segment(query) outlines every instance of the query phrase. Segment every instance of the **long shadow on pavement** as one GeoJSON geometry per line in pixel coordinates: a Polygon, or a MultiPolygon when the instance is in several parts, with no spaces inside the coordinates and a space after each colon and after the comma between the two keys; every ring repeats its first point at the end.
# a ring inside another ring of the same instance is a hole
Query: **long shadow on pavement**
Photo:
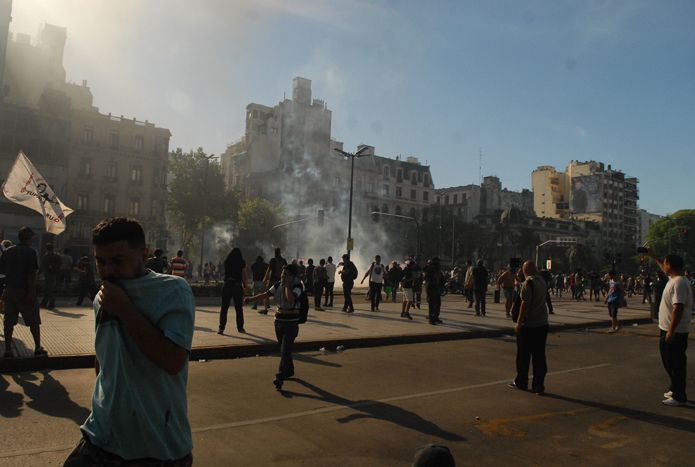
{"type": "Polygon", "coordinates": [[[366,418],[372,418],[387,421],[395,424],[436,438],[440,438],[449,441],[467,441],[463,436],[444,430],[434,423],[423,418],[415,413],[394,405],[374,400],[351,400],[329,392],[306,381],[296,378],[289,379],[298,383],[314,392],[316,394],[309,394],[283,390],[282,395],[289,398],[298,397],[312,399],[346,407],[363,413],[351,414],[336,420],[340,423],[348,423],[355,420],[366,418]]]}
{"type": "Polygon", "coordinates": [[[343,366],[336,363],[324,361],[314,357],[314,356],[306,354],[295,354],[292,359],[306,363],[337,368],[341,368],[343,366]]]}
{"type": "Polygon", "coordinates": [[[354,327],[347,324],[339,323],[335,323],[318,320],[312,317],[309,317],[308,320],[309,323],[313,323],[329,327],[335,327],[349,329],[355,329],[354,327]]]}
{"type": "Polygon", "coordinates": [[[72,313],[60,310],[61,309],[55,308],[52,310],[46,309],[42,309],[43,314],[44,313],[48,313],[56,315],[62,317],[75,319],[79,319],[85,316],[87,316],[83,313],[72,313]]]}
{"type": "MultiPolygon", "coordinates": [[[[653,413],[625,407],[621,407],[600,402],[584,400],[556,394],[545,393],[545,397],[581,405],[619,414],[632,419],[652,424],[689,432],[695,433],[695,421],[687,419],[653,413]]],[[[674,410],[695,410],[691,407],[682,407],[674,410]]]]}
{"type": "Polygon", "coordinates": [[[0,376],[0,416],[4,418],[14,418],[20,416],[23,403],[23,394],[8,391],[9,383],[4,376],[0,376]]]}
{"type": "Polygon", "coordinates": [[[25,396],[31,399],[25,405],[37,411],[53,417],[66,418],[71,420],[80,425],[86,420],[90,413],[90,410],[79,405],[71,399],[67,390],[59,381],[52,377],[49,371],[43,371],[40,373],[43,377],[37,385],[36,383],[39,379],[36,373],[20,373],[12,375],[13,380],[22,387],[25,396]]]}

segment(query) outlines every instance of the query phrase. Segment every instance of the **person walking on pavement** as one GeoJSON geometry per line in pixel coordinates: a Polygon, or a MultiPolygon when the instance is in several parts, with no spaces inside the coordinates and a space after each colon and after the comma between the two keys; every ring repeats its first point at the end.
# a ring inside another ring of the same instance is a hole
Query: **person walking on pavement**
{"type": "Polygon", "coordinates": [[[391,288],[391,292],[392,302],[396,303],[397,297],[397,293],[403,274],[403,270],[400,265],[397,261],[393,261],[391,267],[388,272],[387,277],[391,288]]]}
{"type": "Polygon", "coordinates": [[[616,273],[612,269],[608,274],[608,284],[609,290],[605,302],[607,304],[609,315],[611,319],[611,327],[608,332],[611,333],[617,332],[620,328],[620,324],[618,320],[618,314],[621,302],[624,298],[624,292],[620,281],[616,279],[616,273]]]}
{"type": "Polygon", "coordinates": [[[224,262],[224,283],[222,291],[222,299],[219,322],[218,334],[223,335],[226,326],[228,310],[232,299],[235,308],[236,316],[236,325],[238,333],[245,333],[244,325],[243,304],[243,299],[244,291],[247,287],[247,283],[246,264],[239,248],[233,248],[227,256],[224,262]]]}
{"type": "Polygon", "coordinates": [[[445,279],[441,269],[440,261],[438,257],[434,257],[429,261],[424,270],[424,279],[426,284],[426,288],[428,304],[428,319],[430,324],[435,325],[443,322],[439,317],[441,308],[441,295],[444,285],[445,279]]]}
{"type": "Polygon", "coordinates": [[[472,308],[474,301],[474,294],[473,271],[473,265],[471,260],[467,260],[467,265],[465,274],[464,279],[464,293],[468,302],[468,308],[472,308]]]}
{"type": "Polygon", "coordinates": [[[664,395],[663,405],[676,407],[687,405],[686,383],[687,377],[687,358],[686,354],[688,342],[693,304],[693,292],[691,284],[684,275],[684,268],[685,264],[683,258],[677,255],[667,255],[663,260],[659,260],[651,248],[648,254],[669,278],[662,295],[658,314],[660,334],[659,347],[663,365],[670,379],[669,389],[664,395]]]}
{"type": "Polygon", "coordinates": [[[192,465],[192,436],[187,414],[187,396],[188,364],[194,330],[195,306],[191,288],[183,278],[148,271],[144,265],[146,257],[145,233],[137,221],[124,218],[110,218],[102,221],[94,228],[92,239],[98,270],[103,282],[94,303],[95,319],[96,380],[93,394],[90,415],[81,427],[82,438],[64,463],[66,467],[108,465],[162,465],[180,467],[192,465]]]}
{"type": "MultiPolygon", "coordinates": [[[[268,268],[268,264],[264,262],[263,257],[259,255],[256,260],[251,266],[252,277],[253,287],[253,296],[263,292],[264,288],[264,280],[265,274],[268,268]]],[[[265,309],[269,308],[268,307],[268,301],[267,296],[263,304],[265,309]]],[[[255,301],[251,309],[256,310],[257,308],[257,304],[255,301]]]]}
{"type": "Polygon", "coordinates": [[[358,276],[358,270],[350,258],[349,254],[343,254],[341,263],[342,267],[340,274],[343,285],[344,303],[342,311],[349,313],[354,313],[354,306],[352,298],[352,290],[354,286],[354,282],[358,276]]]}
{"type": "Polygon", "coordinates": [[[413,283],[415,278],[413,271],[413,260],[407,260],[401,279],[401,287],[403,291],[403,300],[401,316],[412,321],[412,317],[409,312],[410,308],[412,307],[414,302],[413,283]]]}
{"type": "Polygon", "coordinates": [[[513,301],[515,290],[515,273],[513,268],[507,267],[502,274],[499,275],[497,279],[497,288],[502,290],[505,301],[505,307],[506,317],[510,317],[510,312],[513,301]]]}
{"type": "Polygon", "coordinates": [[[379,306],[381,299],[381,294],[384,281],[384,273],[385,275],[384,265],[382,264],[380,255],[376,255],[374,260],[365,274],[361,281],[361,285],[368,276],[369,278],[369,294],[371,309],[372,312],[379,311],[379,306]]]}
{"type": "MultiPolygon", "coordinates": [[[[287,265],[287,261],[282,257],[280,248],[276,247],[274,251],[274,257],[270,259],[263,281],[266,290],[270,288],[274,284],[280,280],[283,268],[287,265]]],[[[269,308],[268,300],[266,298],[265,303],[265,309],[257,311],[260,314],[267,315],[269,308]]]]}
{"type": "Polygon", "coordinates": [[[3,292],[4,310],[4,331],[5,347],[4,358],[14,357],[12,346],[12,340],[14,328],[17,324],[19,315],[21,314],[25,325],[29,327],[35,344],[34,357],[46,357],[47,353],[41,345],[40,324],[41,324],[39,306],[37,299],[37,282],[38,260],[35,250],[31,247],[34,236],[34,232],[29,227],[21,227],[18,232],[19,244],[8,248],[0,257],[0,273],[5,274],[5,287],[3,292]]]}
{"type": "Polygon", "coordinates": [[[81,306],[85,297],[88,297],[92,303],[97,292],[97,290],[92,262],[88,256],[82,256],[73,270],[78,274],[78,296],[76,306],[81,306]]]}
{"type": "Polygon", "coordinates": [[[52,311],[55,307],[55,291],[62,263],[60,256],[54,252],[53,245],[49,243],[46,246],[46,252],[42,257],[40,270],[44,277],[44,295],[39,307],[51,309],[52,311]]]}
{"type": "Polygon", "coordinates": [[[325,291],[325,297],[324,306],[329,307],[333,307],[333,301],[335,280],[335,276],[337,268],[333,261],[333,259],[330,255],[327,259],[326,267],[327,281],[325,291]]]}
{"type": "Polygon", "coordinates": [[[472,275],[473,289],[475,301],[475,312],[476,316],[486,316],[486,294],[489,282],[489,274],[487,270],[484,266],[483,260],[479,260],[472,271],[472,275]]]}
{"type": "Polygon", "coordinates": [[[245,303],[261,299],[265,296],[274,296],[274,301],[277,307],[274,324],[276,336],[280,349],[281,356],[278,371],[273,382],[277,390],[281,390],[285,380],[294,376],[294,368],[292,354],[293,345],[298,334],[300,317],[299,300],[303,290],[303,285],[299,275],[299,269],[297,263],[283,266],[280,279],[265,292],[244,299],[245,303]]]}
{"type": "Polygon", "coordinates": [[[321,258],[319,262],[319,265],[315,267],[313,274],[314,298],[314,305],[316,311],[325,311],[321,306],[323,291],[326,286],[327,282],[327,278],[326,263],[325,259],[321,258]]]}
{"type": "Polygon", "coordinates": [[[545,390],[544,380],[547,373],[547,366],[545,350],[548,331],[547,288],[546,283],[540,275],[534,262],[526,261],[523,265],[522,269],[525,280],[521,288],[521,305],[515,327],[517,337],[516,378],[508,384],[512,388],[523,390],[528,390],[528,373],[531,359],[533,363],[533,378],[531,387],[534,393],[543,394],[545,390]]]}

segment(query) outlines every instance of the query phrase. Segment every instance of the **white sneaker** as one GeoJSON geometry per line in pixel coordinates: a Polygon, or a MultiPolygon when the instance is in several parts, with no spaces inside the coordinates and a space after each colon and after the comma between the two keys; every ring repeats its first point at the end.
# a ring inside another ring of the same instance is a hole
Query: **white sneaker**
{"type": "Polygon", "coordinates": [[[679,407],[684,406],[688,403],[680,401],[679,401],[672,398],[668,398],[664,400],[661,402],[665,405],[673,407],[679,407]]]}
{"type": "Polygon", "coordinates": [[[673,393],[672,391],[668,391],[663,394],[664,397],[668,399],[673,397],[673,393]]]}

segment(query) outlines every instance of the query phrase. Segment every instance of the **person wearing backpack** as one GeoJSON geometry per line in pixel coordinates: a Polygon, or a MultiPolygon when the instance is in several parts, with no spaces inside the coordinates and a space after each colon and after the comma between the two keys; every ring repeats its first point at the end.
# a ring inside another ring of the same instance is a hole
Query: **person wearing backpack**
{"type": "Polygon", "coordinates": [[[273,295],[277,308],[274,325],[277,340],[280,347],[280,361],[278,371],[273,382],[277,390],[281,390],[285,380],[294,376],[294,368],[292,354],[293,345],[299,330],[299,324],[306,321],[308,310],[308,301],[304,287],[299,277],[298,265],[292,264],[283,266],[280,280],[271,286],[267,291],[244,299],[245,303],[262,299],[273,295]]]}
{"type": "Polygon", "coordinates": [[[54,309],[55,307],[55,289],[62,264],[62,260],[58,254],[54,252],[53,245],[49,243],[46,246],[46,252],[43,257],[41,263],[41,271],[44,277],[44,296],[39,306],[43,308],[54,309]]]}
{"type": "Polygon", "coordinates": [[[349,254],[345,254],[342,256],[343,262],[341,263],[342,267],[340,275],[343,283],[344,303],[342,311],[349,313],[354,313],[354,307],[351,294],[354,286],[354,282],[358,276],[357,268],[351,260],[349,254]]]}
{"type": "Polygon", "coordinates": [[[319,260],[319,264],[314,270],[313,278],[314,290],[314,305],[316,311],[325,311],[321,306],[321,302],[323,291],[327,284],[328,278],[326,267],[326,262],[323,258],[319,260]]]}
{"type": "Polygon", "coordinates": [[[509,387],[522,390],[528,390],[528,372],[532,358],[533,364],[533,378],[531,387],[534,393],[543,394],[545,390],[544,381],[547,371],[547,367],[545,351],[548,329],[547,288],[546,284],[533,261],[526,261],[523,265],[522,269],[525,280],[521,287],[520,295],[521,303],[516,321],[515,330],[517,337],[517,346],[516,365],[517,375],[513,382],[509,382],[509,387]]]}
{"type": "Polygon", "coordinates": [[[365,274],[361,282],[361,285],[368,276],[369,278],[369,295],[372,312],[379,311],[379,306],[381,299],[381,293],[384,281],[385,270],[383,264],[381,264],[381,259],[380,255],[376,255],[375,260],[365,274]]]}

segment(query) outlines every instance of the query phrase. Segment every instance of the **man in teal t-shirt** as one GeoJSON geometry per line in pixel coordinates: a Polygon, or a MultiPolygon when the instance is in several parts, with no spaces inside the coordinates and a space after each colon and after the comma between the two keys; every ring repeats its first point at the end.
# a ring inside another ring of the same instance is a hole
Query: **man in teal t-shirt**
{"type": "Polygon", "coordinates": [[[192,343],[195,307],[191,289],[184,279],[174,276],[158,274],[144,268],[146,253],[144,232],[137,221],[124,218],[105,219],[93,231],[93,241],[97,266],[104,283],[94,301],[96,320],[95,344],[97,377],[92,400],[92,413],[81,427],[83,438],[65,462],[65,466],[120,465],[125,463],[152,462],[165,466],[190,466],[192,462],[192,437],[187,415],[187,387],[188,358],[192,343]]]}

